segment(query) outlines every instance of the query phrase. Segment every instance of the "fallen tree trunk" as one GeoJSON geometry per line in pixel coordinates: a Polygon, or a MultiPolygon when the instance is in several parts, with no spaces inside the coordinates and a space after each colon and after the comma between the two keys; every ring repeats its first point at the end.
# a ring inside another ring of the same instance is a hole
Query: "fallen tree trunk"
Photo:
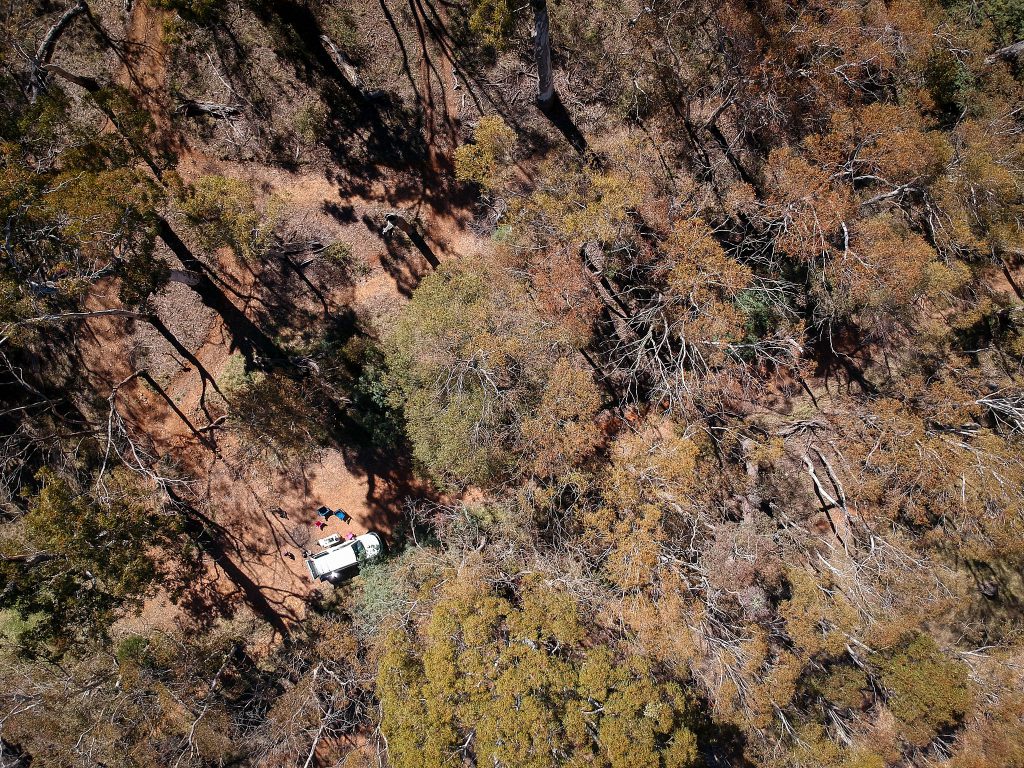
{"type": "Polygon", "coordinates": [[[93,78],[74,74],[58,65],[52,64],[46,64],[41,68],[48,73],[55,74],[64,79],[82,88],[90,93],[97,93],[102,87],[98,81],[93,78]]]}
{"type": "Polygon", "coordinates": [[[320,38],[332,60],[345,77],[349,84],[365,98],[367,97],[367,92],[364,84],[356,68],[332,40],[326,35],[321,35],[320,38]]]}
{"type": "Polygon", "coordinates": [[[32,64],[32,72],[29,84],[29,96],[33,103],[46,88],[46,82],[47,66],[51,60],[57,43],[74,19],[88,10],[85,0],[79,0],[75,4],[67,9],[47,32],[37,49],[32,64]]]}
{"type": "Polygon", "coordinates": [[[176,110],[187,117],[209,116],[218,119],[229,119],[237,116],[242,113],[242,108],[236,105],[205,102],[199,102],[191,100],[184,100],[178,106],[176,110]]]}
{"type": "Polygon", "coordinates": [[[1022,40],[997,50],[985,58],[985,63],[990,65],[995,63],[997,60],[1012,61],[1017,60],[1024,52],[1024,40],[1022,40]]]}

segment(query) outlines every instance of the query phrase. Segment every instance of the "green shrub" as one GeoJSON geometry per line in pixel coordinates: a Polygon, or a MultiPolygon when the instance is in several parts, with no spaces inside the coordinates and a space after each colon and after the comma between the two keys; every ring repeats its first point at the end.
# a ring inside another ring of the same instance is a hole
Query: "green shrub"
{"type": "Polygon", "coordinates": [[[214,21],[219,15],[225,4],[220,0],[149,0],[155,7],[173,11],[185,19],[200,24],[208,24],[214,21]]]}
{"type": "Polygon", "coordinates": [[[873,660],[881,675],[882,683],[886,690],[889,709],[903,727],[900,732],[909,743],[922,747],[930,743],[935,736],[959,723],[969,706],[971,698],[967,678],[967,669],[963,663],[945,655],[930,636],[920,634],[896,649],[880,655],[873,660]]]}

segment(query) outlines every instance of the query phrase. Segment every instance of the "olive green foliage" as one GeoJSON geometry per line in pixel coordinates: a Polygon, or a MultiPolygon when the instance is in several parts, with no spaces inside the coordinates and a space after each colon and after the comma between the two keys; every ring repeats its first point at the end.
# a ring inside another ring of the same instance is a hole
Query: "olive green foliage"
{"type": "Polygon", "coordinates": [[[884,654],[875,661],[881,672],[881,680],[887,691],[889,707],[901,725],[901,736],[916,746],[925,746],[938,734],[956,725],[970,706],[971,700],[966,665],[944,654],[931,637],[921,634],[892,651],[884,654]]]}
{"type": "Polygon", "coordinates": [[[71,166],[60,171],[36,172],[25,169],[25,157],[14,144],[0,145],[0,214],[6,222],[8,240],[14,247],[6,266],[46,286],[45,291],[25,292],[23,298],[75,305],[98,278],[106,273],[121,274],[120,296],[127,305],[140,305],[166,281],[166,265],[153,257],[156,210],[163,198],[159,188],[141,170],[91,161],[86,168],[71,166]]]}
{"type": "Polygon", "coordinates": [[[321,100],[306,104],[298,109],[295,116],[295,130],[299,137],[308,145],[315,145],[323,141],[327,135],[328,127],[329,110],[321,100]]]}
{"type": "Polygon", "coordinates": [[[697,765],[697,741],[690,727],[695,719],[695,705],[678,684],[658,682],[648,664],[640,658],[617,658],[610,650],[591,641],[571,597],[539,584],[526,586],[515,603],[484,588],[463,583],[454,587],[437,602],[421,635],[410,639],[398,630],[387,639],[376,682],[382,708],[381,728],[388,741],[390,763],[396,767],[460,765],[459,752],[471,750],[479,764],[542,768],[554,765],[589,765],[622,768],[697,765]]]}
{"type": "Polygon", "coordinates": [[[181,209],[207,249],[213,249],[226,246],[232,248],[238,256],[244,260],[255,259],[269,243],[274,222],[272,213],[265,214],[257,208],[255,193],[249,184],[240,180],[217,175],[206,175],[198,178],[185,192],[179,204],[181,209]]]}
{"type": "Polygon", "coordinates": [[[229,397],[240,390],[251,385],[261,374],[247,370],[245,357],[240,353],[234,353],[228,357],[218,379],[218,385],[224,394],[229,397]]]}
{"type": "Polygon", "coordinates": [[[330,6],[322,15],[321,22],[324,31],[335,45],[350,58],[358,61],[365,52],[357,22],[350,9],[343,4],[330,6]]]}
{"type": "Polygon", "coordinates": [[[35,706],[21,707],[4,721],[4,757],[13,742],[34,755],[44,755],[47,768],[72,768],[83,765],[83,754],[92,765],[160,768],[177,763],[182,768],[239,763],[242,755],[255,751],[255,736],[251,730],[243,740],[231,714],[242,702],[259,696],[261,680],[245,650],[245,643],[253,638],[252,625],[215,627],[203,632],[152,631],[124,636],[118,641],[83,644],[56,663],[34,663],[0,654],[0,696],[6,700],[31,686],[35,706]]]}
{"type": "Polygon", "coordinates": [[[5,584],[0,606],[12,608],[29,622],[16,640],[27,651],[61,653],[84,638],[101,634],[125,609],[143,598],[162,572],[155,558],[155,547],[170,547],[178,526],[175,518],[153,507],[143,483],[122,469],[104,478],[102,487],[84,488],[73,480],[45,470],[39,477],[40,490],[29,499],[28,511],[23,519],[0,530],[0,573],[5,584]]]}
{"type": "Polygon", "coordinates": [[[469,30],[479,41],[483,46],[492,48],[500,51],[506,49],[512,42],[511,36],[514,29],[515,21],[514,13],[515,5],[509,0],[474,0],[469,20],[469,30]]]}
{"type": "Polygon", "coordinates": [[[53,61],[100,85],[84,89],[53,72],[38,95],[30,56],[69,0],[5,3],[0,48],[0,759],[37,766],[439,766],[493,768],[701,765],[742,768],[1024,768],[1021,564],[1024,560],[1024,110],[1024,59],[995,51],[1024,37],[1021,0],[548,1],[559,110],[536,111],[531,3],[493,0],[453,3],[326,0],[158,0],[165,45],[141,46],[142,0],[127,17],[116,1],[90,3],[57,40],[53,61]],[[95,464],[124,450],[129,437],[184,474],[174,504],[218,512],[261,471],[268,487],[298,488],[327,449],[367,484],[364,524],[388,531],[391,551],[342,588],[306,583],[294,547],[309,545],[311,509],[264,528],[188,529],[185,548],[148,485],[95,464]],[[178,287],[149,302],[169,274],[154,242],[168,220],[264,341],[282,353],[231,357],[219,380],[226,403],[187,396],[200,377],[148,353],[151,331],[128,317],[82,318],[74,310],[155,310],[184,342],[219,343],[229,307],[178,287]],[[157,631],[120,618],[193,551],[212,578],[167,580],[190,632],[157,631]],[[385,204],[412,210],[442,264],[425,274],[365,230],[385,204]],[[138,381],[110,390],[143,357],[208,440],[194,440],[138,381]],[[268,190],[290,190],[288,236],[327,241],[297,276],[274,252],[285,208],[268,190]],[[245,104],[231,120],[192,120],[173,110],[182,97],[245,104]],[[339,51],[366,81],[361,98],[338,77],[339,51]],[[210,333],[191,333],[198,299],[215,307],[210,333]],[[171,148],[187,148],[178,182],[171,148]]]}
{"type": "Polygon", "coordinates": [[[367,277],[371,270],[365,260],[356,255],[349,243],[339,240],[326,247],[320,255],[325,261],[341,270],[346,277],[352,280],[357,280],[367,277]]]}
{"type": "Polygon", "coordinates": [[[496,188],[508,175],[516,140],[516,133],[498,114],[481,117],[473,134],[473,141],[458,148],[455,153],[455,164],[456,176],[461,180],[475,182],[486,190],[496,188]]]}
{"type": "Polygon", "coordinates": [[[868,679],[864,671],[854,666],[838,665],[830,670],[819,679],[815,681],[814,687],[817,693],[834,705],[851,710],[860,709],[866,704],[869,687],[868,679]]]}
{"type": "MultiPolygon", "coordinates": [[[[584,396],[575,402],[579,412],[572,414],[564,398],[549,388],[558,384],[551,372],[557,371],[560,380],[576,367],[568,340],[559,329],[543,322],[524,286],[494,263],[465,261],[443,266],[421,283],[387,343],[386,354],[396,402],[404,407],[408,434],[416,457],[438,480],[455,484],[492,482],[528,468],[532,457],[544,448],[533,437],[544,438],[539,424],[530,429],[529,439],[525,438],[523,421],[543,403],[557,420],[576,421],[586,409],[591,417],[600,400],[591,394],[595,386],[585,374],[575,379],[584,396]]],[[[586,447],[556,452],[578,459],[586,447]]]]}
{"type": "Polygon", "coordinates": [[[132,152],[141,159],[154,162],[148,142],[155,126],[151,115],[128,88],[114,84],[108,84],[89,96],[104,115],[108,116],[115,126],[118,134],[130,148],[132,152]]]}
{"type": "Polygon", "coordinates": [[[995,44],[1001,46],[1011,44],[1024,38],[1024,4],[1017,0],[982,0],[974,2],[963,0],[945,0],[954,18],[965,24],[976,24],[986,28],[995,44]]]}
{"type": "Polygon", "coordinates": [[[402,410],[395,407],[392,400],[382,353],[375,347],[363,356],[358,376],[351,387],[350,394],[351,400],[349,409],[356,421],[361,424],[369,436],[371,444],[381,449],[394,449],[404,440],[404,420],[402,410]]]}
{"type": "Polygon", "coordinates": [[[383,352],[379,344],[364,334],[347,329],[341,332],[342,339],[337,338],[338,333],[327,333],[311,350],[313,356],[318,360],[322,370],[338,393],[344,393],[345,400],[342,407],[347,417],[362,431],[362,435],[350,430],[346,435],[348,439],[364,441],[374,448],[393,451],[404,441],[404,423],[401,406],[392,401],[383,352]]]}

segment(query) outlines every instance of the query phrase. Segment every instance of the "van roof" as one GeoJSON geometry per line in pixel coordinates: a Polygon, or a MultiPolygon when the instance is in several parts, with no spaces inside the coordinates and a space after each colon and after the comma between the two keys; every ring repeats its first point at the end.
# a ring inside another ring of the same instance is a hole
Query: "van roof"
{"type": "Polygon", "coordinates": [[[357,556],[353,546],[356,541],[350,541],[312,556],[308,561],[317,576],[344,569],[356,565],[357,561],[357,556]]]}
{"type": "Polygon", "coordinates": [[[346,569],[356,565],[358,561],[357,553],[354,546],[357,542],[366,547],[368,556],[373,556],[380,549],[380,541],[377,535],[371,532],[360,536],[354,539],[332,547],[307,559],[307,564],[313,576],[320,577],[330,573],[346,569]]]}

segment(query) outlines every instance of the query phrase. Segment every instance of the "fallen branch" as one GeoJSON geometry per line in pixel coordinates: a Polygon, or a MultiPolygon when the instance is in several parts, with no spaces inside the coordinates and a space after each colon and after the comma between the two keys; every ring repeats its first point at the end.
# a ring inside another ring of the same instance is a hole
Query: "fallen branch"
{"type": "Polygon", "coordinates": [[[832,508],[839,508],[846,512],[846,507],[828,493],[817,474],[810,458],[805,454],[802,458],[814,485],[815,491],[831,529],[837,540],[842,544],[845,551],[849,555],[849,547],[847,539],[840,532],[831,512],[832,508]]]}
{"type": "Polygon", "coordinates": [[[77,75],[72,73],[60,66],[53,64],[46,64],[40,67],[48,73],[55,74],[64,79],[82,88],[90,93],[97,93],[102,87],[96,79],[90,77],[77,75]]]}
{"type": "Polygon", "coordinates": [[[87,11],[87,6],[85,0],[78,0],[74,5],[68,8],[48,31],[38,47],[32,63],[33,67],[29,85],[29,96],[33,103],[46,88],[46,66],[50,63],[59,39],[76,18],[87,11]]]}
{"type": "Polygon", "coordinates": [[[368,95],[365,86],[356,68],[332,40],[326,35],[321,35],[320,39],[332,60],[344,76],[350,86],[356,90],[366,99],[368,95]]]}
{"type": "Polygon", "coordinates": [[[994,64],[997,60],[1013,61],[1020,57],[1024,50],[1024,39],[997,50],[985,58],[985,63],[989,65],[994,64]]]}
{"type": "Polygon", "coordinates": [[[184,100],[177,106],[176,111],[188,117],[208,116],[217,119],[229,119],[239,116],[242,112],[242,108],[236,105],[207,102],[199,102],[192,100],[184,100]]]}

